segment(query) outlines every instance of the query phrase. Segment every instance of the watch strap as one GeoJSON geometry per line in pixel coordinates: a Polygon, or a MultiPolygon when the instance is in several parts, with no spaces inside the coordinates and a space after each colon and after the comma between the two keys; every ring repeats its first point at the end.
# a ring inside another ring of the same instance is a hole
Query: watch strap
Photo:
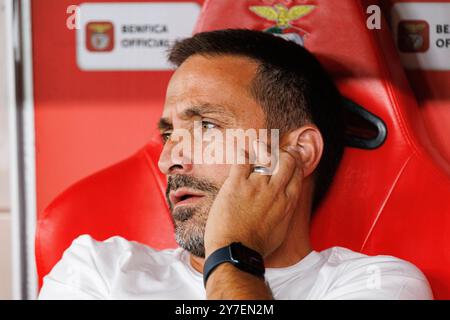
{"type": "Polygon", "coordinates": [[[237,242],[234,242],[227,246],[219,249],[209,255],[204,264],[203,276],[205,289],[208,278],[214,269],[223,263],[230,263],[240,270],[254,275],[261,278],[264,278],[265,269],[262,256],[257,252],[237,242]]]}
{"type": "Polygon", "coordinates": [[[204,285],[206,288],[206,284],[207,280],[214,269],[220,265],[220,264],[228,262],[233,263],[233,260],[231,259],[230,246],[226,246],[215,251],[206,259],[204,266],[203,275],[204,285]]]}

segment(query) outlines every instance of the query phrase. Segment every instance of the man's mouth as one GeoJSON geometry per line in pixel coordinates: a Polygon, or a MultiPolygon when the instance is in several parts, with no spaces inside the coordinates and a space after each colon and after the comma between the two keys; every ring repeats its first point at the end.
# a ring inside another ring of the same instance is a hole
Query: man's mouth
{"type": "Polygon", "coordinates": [[[205,196],[205,195],[197,191],[190,190],[186,188],[180,188],[175,191],[171,191],[169,195],[169,198],[173,207],[174,208],[181,205],[186,205],[195,203],[205,196]]]}

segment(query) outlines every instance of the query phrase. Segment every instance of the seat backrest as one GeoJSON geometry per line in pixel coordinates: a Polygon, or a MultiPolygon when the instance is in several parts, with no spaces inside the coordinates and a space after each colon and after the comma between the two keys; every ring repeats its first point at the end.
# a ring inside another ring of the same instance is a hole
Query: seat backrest
{"type": "Polygon", "coordinates": [[[390,17],[390,23],[396,45],[408,79],[418,103],[425,126],[436,147],[445,159],[450,163],[450,144],[448,140],[450,133],[450,126],[444,124],[450,123],[450,26],[448,22],[450,14],[450,4],[448,0],[390,0],[386,2],[385,15],[390,17]]]}
{"type": "MultiPolygon", "coordinates": [[[[426,133],[415,99],[407,82],[392,40],[384,21],[380,30],[369,30],[366,24],[366,8],[369,2],[353,0],[327,1],[212,0],[206,1],[196,31],[230,28],[247,28],[282,33],[293,39],[301,40],[308,49],[314,53],[333,76],[342,94],[380,119],[387,133],[384,143],[373,149],[346,148],[343,159],[330,191],[314,215],[312,226],[312,242],[316,250],[338,245],[368,254],[390,254],[414,263],[428,275],[436,298],[450,298],[450,241],[447,235],[450,225],[450,202],[445,201],[450,194],[449,168],[434,149],[426,133]],[[250,7],[284,5],[287,9],[308,3],[312,5],[307,14],[291,21],[289,28],[278,28],[275,21],[266,20],[264,12],[250,7]]],[[[36,247],[39,276],[45,275],[58,260],[73,238],[82,233],[89,233],[99,240],[116,234],[159,248],[175,246],[170,220],[164,200],[164,180],[156,166],[160,147],[152,142],[128,160],[94,175],[77,184],[58,197],[39,219],[36,247]]]]}
{"type": "Polygon", "coordinates": [[[162,146],[158,143],[152,142],[127,159],[92,175],[73,185],[55,199],[40,216],[37,223],[35,248],[37,269],[39,277],[39,286],[42,286],[42,279],[53,267],[74,239],[83,234],[91,234],[95,239],[104,240],[115,235],[120,235],[128,239],[151,245],[154,249],[175,248],[176,244],[173,236],[174,232],[165,198],[165,179],[157,168],[157,163],[162,146]]]}

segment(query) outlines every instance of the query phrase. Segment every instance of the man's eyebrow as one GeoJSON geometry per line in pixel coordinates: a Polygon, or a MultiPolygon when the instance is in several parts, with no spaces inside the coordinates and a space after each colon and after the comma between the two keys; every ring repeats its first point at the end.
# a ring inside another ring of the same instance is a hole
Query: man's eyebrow
{"type": "MultiPolygon", "coordinates": [[[[225,124],[230,125],[234,123],[235,118],[233,113],[223,106],[210,104],[211,103],[204,103],[198,104],[187,108],[180,113],[180,118],[184,120],[189,120],[195,117],[204,117],[210,115],[215,115],[220,117],[217,120],[225,124]]],[[[158,127],[161,132],[166,130],[173,129],[173,126],[171,122],[168,118],[161,118],[158,123],[158,127]]]]}
{"type": "Polygon", "coordinates": [[[208,103],[204,103],[202,104],[194,105],[194,106],[187,108],[181,113],[180,118],[185,119],[189,119],[195,117],[203,117],[209,115],[216,115],[220,117],[218,120],[227,123],[232,122],[235,118],[233,113],[227,108],[223,106],[219,105],[215,105],[208,103]]]}
{"type": "Polygon", "coordinates": [[[172,129],[172,123],[166,118],[161,118],[158,122],[158,128],[160,131],[169,130],[167,129],[172,129]]]}

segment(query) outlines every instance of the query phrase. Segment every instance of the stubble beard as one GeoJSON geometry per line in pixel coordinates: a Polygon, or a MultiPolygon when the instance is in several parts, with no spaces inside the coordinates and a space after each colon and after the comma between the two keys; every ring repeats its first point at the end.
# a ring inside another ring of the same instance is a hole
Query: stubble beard
{"type": "Polygon", "coordinates": [[[191,176],[183,175],[173,175],[168,177],[168,185],[166,191],[166,197],[169,207],[175,231],[175,239],[179,246],[189,252],[193,255],[201,258],[205,257],[204,237],[207,219],[213,202],[220,188],[215,184],[203,178],[195,178],[191,176]],[[182,187],[188,187],[195,190],[200,191],[206,195],[200,201],[201,203],[194,205],[184,205],[174,208],[169,198],[170,191],[175,190],[182,187]]]}

